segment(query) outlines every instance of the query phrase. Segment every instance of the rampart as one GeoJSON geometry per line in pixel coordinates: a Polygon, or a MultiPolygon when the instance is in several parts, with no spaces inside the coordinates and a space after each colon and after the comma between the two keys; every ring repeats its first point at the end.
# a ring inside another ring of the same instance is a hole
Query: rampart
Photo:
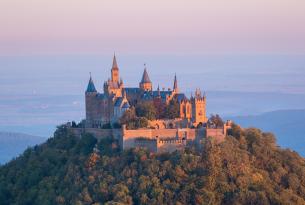
{"type": "Polygon", "coordinates": [[[94,135],[98,140],[108,137],[112,137],[118,141],[120,146],[122,150],[138,147],[144,147],[148,148],[151,152],[171,152],[175,150],[179,150],[190,144],[199,144],[202,139],[206,137],[211,137],[216,138],[217,142],[221,142],[225,139],[226,133],[226,127],[222,128],[204,128],[198,129],[186,128],[178,129],[180,128],[172,129],[145,129],[129,130],[124,126],[120,129],[112,129],[90,128],[70,128],[73,133],[77,136],[79,136],[84,133],[90,133],[94,135]]]}

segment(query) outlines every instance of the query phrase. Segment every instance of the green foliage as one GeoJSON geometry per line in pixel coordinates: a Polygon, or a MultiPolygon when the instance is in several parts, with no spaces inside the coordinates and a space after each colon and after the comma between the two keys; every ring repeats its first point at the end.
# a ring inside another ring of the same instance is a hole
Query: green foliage
{"type": "Polygon", "coordinates": [[[180,111],[180,107],[178,102],[177,99],[172,99],[166,107],[165,110],[164,116],[162,116],[162,118],[173,119],[178,118],[179,116],[180,111]]]}
{"type": "Polygon", "coordinates": [[[224,124],[223,120],[221,118],[218,114],[214,115],[211,115],[209,119],[209,122],[217,128],[222,128],[224,124]]]}
{"type": "Polygon", "coordinates": [[[136,115],[139,117],[143,117],[149,120],[155,120],[156,118],[156,112],[157,112],[155,107],[152,101],[145,101],[143,102],[137,103],[135,107],[136,115]]]}
{"type": "Polygon", "coordinates": [[[27,149],[21,156],[0,168],[0,205],[15,204],[82,204],[86,205],[93,204],[176,204],[282,204],[305,204],[305,160],[296,153],[289,150],[282,150],[276,146],[274,136],[270,133],[264,133],[257,129],[241,129],[238,125],[233,125],[230,135],[222,144],[216,144],[214,140],[210,138],[203,141],[203,150],[188,149],[180,152],[157,154],[153,154],[143,149],[133,149],[119,152],[118,141],[111,138],[106,138],[97,142],[91,135],[85,134],[80,138],[74,136],[64,127],[59,127],[52,138],[42,145],[27,149]],[[93,150],[94,146],[98,148],[99,152],[93,150]]]}
{"type": "Polygon", "coordinates": [[[148,126],[148,122],[147,118],[143,117],[137,117],[136,113],[134,108],[130,108],[132,109],[127,110],[123,115],[120,120],[120,123],[126,125],[127,129],[133,129],[144,128],[148,126]]]}
{"type": "Polygon", "coordinates": [[[78,143],[76,148],[77,152],[82,154],[87,155],[91,153],[94,147],[97,142],[97,140],[92,134],[88,134],[86,133],[82,135],[80,141],[78,143]]]}

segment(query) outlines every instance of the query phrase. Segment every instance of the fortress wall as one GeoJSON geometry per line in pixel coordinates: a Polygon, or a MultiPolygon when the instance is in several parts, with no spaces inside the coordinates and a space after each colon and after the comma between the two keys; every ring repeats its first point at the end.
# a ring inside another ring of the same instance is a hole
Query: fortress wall
{"type": "Polygon", "coordinates": [[[224,129],[215,129],[211,128],[205,129],[192,129],[188,128],[182,129],[147,129],[127,130],[123,128],[121,129],[111,129],[89,128],[70,128],[73,134],[80,137],[82,133],[91,133],[99,140],[103,138],[110,137],[114,137],[119,143],[119,145],[123,150],[131,148],[140,147],[146,147],[150,150],[154,150],[157,152],[163,152],[167,151],[170,152],[184,148],[186,145],[186,143],[199,143],[205,136],[214,138],[218,142],[224,141],[226,135],[224,129]],[[180,139],[163,140],[161,139],[175,138],[177,137],[177,133],[179,138],[180,139]],[[140,140],[137,138],[147,138],[147,140],[140,140]],[[186,137],[186,140],[180,140],[185,137],[186,137]],[[155,137],[158,136],[158,138],[155,137]]]}
{"type": "Polygon", "coordinates": [[[160,138],[171,138],[176,137],[177,133],[177,129],[156,129],[152,130],[152,136],[154,137],[158,136],[160,138]]]}
{"type": "Polygon", "coordinates": [[[199,132],[198,133],[196,129],[184,128],[186,129],[147,129],[127,130],[123,130],[123,132],[124,140],[129,139],[140,137],[143,137],[151,139],[155,139],[156,137],[161,138],[173,138],[177,136],[177,133],[179,138],[185,137],[190,140],[194,140],[199,132]]]}
{"type": "Polygon", "coordinates": [[[221,142],[225,140],[225,134],[223,129],[221,128],[216,129],[212,128],[211,130],[211,128],[207,128],[206,131],[206,136],[209,137],[214,137],[212,138],[216,139],[217,142],[221,142]]]}
{"type": "Polygon", "coordinates": [[[157,152],[161,153],[164,152],[173,152],[177,150],[181,150],[185,148],[186,144],[186,141],[184,140],[158,140],[157,147],[157,152]]]}
{"type": "MultiPolygon", "coordinates": [[[[127,149],[135,147],[137,147],[137,138],[144,137],[142,138],[147,138],[152,140],[157,138],[158,136],[159,141],[163,138],[176,138],[178,133],[178,137],[181,138],[186,137],[188,141],[189,140],[192,141],[197,139],[198,138],[204,137],[204,132],[200,132],[195,129],[186,128],[184,129],[145,129],[131,130],[127,130],[123,128],[123,140],[122,138],[123,144],[123,149],[127,149]],[[198,136],[196,135],[200,134],[203,136],[198,136]]],[[[185,146],[185,145],[177,141],[177,143],[172,140],[173,144],[168,141],[168,143],[160,143],[160,148],[161,152],[167,150],[171,152],[185,146]]],[[[154,149],[150,146],[146,145],[150,148],[148,149],[154,149]]]]}
{"type": "Polygon", "coordinates": [[[124,139],[134,138],[141,137],[149,138],[150,139],[154,139],[154,138],[152,134],[152,129],[139,129],[135,130],[123,130],[123,133],[124,139]]]}
{"type": "Polygon", "coordinates": [[[122,146],[123,150],[136,147],[136,138],[140,138],[141,137],[145,138],[152,139],[151,129],[145,129],[131,130],[127,130],[123,128],[123,133],[122,146]]]}
{"type": "Polygon", "coordinates": [[[137,147],[141,147],[146,148],[151,152],[157,152],[157,140],[135,140],[135,146],[137,147]]]}

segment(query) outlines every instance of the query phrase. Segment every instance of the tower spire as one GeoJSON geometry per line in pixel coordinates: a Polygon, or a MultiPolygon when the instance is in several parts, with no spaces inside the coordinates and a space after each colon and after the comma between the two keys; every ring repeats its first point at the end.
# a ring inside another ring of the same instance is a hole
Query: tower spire
{"type": "Polygon", "coordinates": [[[112,69],[118,69],[118,67],[115,53],[114,52],[113,60],[112,69]]]}
{"type": "Polygon", "coordinates": [[[140,84],[140,88],[143,90],[147,91],[147,90],[151,91],[152,89],[152,83],[148,75],[147,69],[146,68],[146,64],[144,64],[144,70],[142,78],[140,84]]]}
{"type": "Polygon", "coordinates": [[[117,62],[115,53],[114,52],[113,61],[111,72],[111,78],[112,82],[114,82],[118,84],[119,82],[119,70],[117,62]]]}
{"type": "Polygon", "coordinates": [[[142,78],[141,83],[151,83],[151,81],[148,75],[147,69],[146,68],[146,64],[144,64],[144,70],[142,78]]]}
{"type": "Polygon", "coordinates": [[[175,74],[174,79],[174,84],[173,89],[177,94],[178,92],[178,85],[176,73],[175,74]]]}
{"type": "Polygon", "coordinates": [[[86,92],[88,93],[91,92],[97,92],[93,81],[91,75],[91,71],[90,74],[89,72],[90,76],[87,88],[86,92]]]}

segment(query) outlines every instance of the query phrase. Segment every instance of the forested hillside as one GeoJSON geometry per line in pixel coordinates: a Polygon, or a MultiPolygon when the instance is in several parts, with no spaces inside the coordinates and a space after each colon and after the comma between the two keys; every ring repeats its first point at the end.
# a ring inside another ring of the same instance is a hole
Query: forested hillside
{"type": "Polygon", "coordinates": [[[53,137],[44,144],[26,150],[23,155],[0,168],[0,204],[37,204],[41,205],[54,204],[159,204],[238,204],[305,204],[305,160],[293,151],[280,149],[276,144],[274,136],[254,128],[243,130],[234,125],[231,135],[223,144],[215,144],[212,139],[208,139],[203,142],[203,149],[199,150],[191,148],[184,151],[167,154],[153,154],[141,149],[137,149],[121,152],[116,142],[111,139],[106,139],[97,143],[96,139],[90,135],[85,135],[80,139],[76,138],[63,127],[58,128],[53,137]]]}

